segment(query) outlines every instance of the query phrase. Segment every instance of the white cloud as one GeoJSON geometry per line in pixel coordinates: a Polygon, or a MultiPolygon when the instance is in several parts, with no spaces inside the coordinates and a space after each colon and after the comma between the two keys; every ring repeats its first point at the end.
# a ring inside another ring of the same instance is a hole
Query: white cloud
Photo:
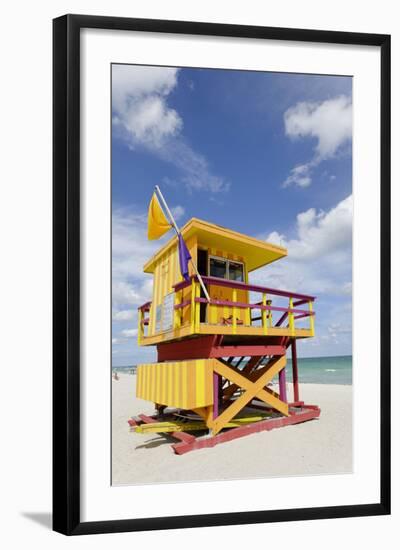
{"type": "Polygon", "coordinates": [[[135,316],[134,311],[133,309],[130,309],[126,310],[122,310],[113,312],[113,320],[118,321],[129,321],[133,320],[135,316]]]}
{"type": "Polygon", "coordinates": [[[120,111],[126,109],[129,102],[130,98],[144,97],[150,94],[159,94],[163,96],[167,95],[175,88],[177,81],[178,69],[174,68],[166,67],[130,65],[124,64],[120,65],[114,64],[112,68],[112,83],[113,107],[120,111]]]}
{"type": "Polygon", "coordinates": [[[296,232],[295,237],[290,239],[275,231],[269,234],[265,240],[273,243],[282,245],[288,249],[288,256],[279,262],[267,266],[254,274],[255,280],[277,288],[284,288],[301,293],[326,293],[334,295],[351,295],[351,261],[352,239],[352,196],[350,195],[327,212],[323,211],[318,212],[313,208],[298,214],[296,221],[296,232]]]}
{"type": "Polygon", "coordinates": [[[127,304],[134,305],[139,303],[140,299],[140,295],[136,291],[133,285],[123,281],[113,281],[112,286],[112,292],[113,302],[117,304],[127,304]]]}
{"type": "Polygon", "coordinates": [[[291,258],[299,260],[307,260],[330,256],[334,253],[348,248],[351,243],[353,203],[351,195],[327,212],[322,211],[318,212],[313,208],[301,213],[297,217],[297,226],[298,238],[293,240],[288,243],[290,250],[291,258]]]}
{"type": "Polygon", "coordinates": [[[182,218],[185,213],[185,211],[184,207],[183,207],[179,205],[176,206],[171,208],[171,212],[174,217],[175,220],[177,221],[182,218]]]}
{"type": "Polygon", "coordinates": [[[268,236],[265,240],[266,240],[271,243],[279,246],[286,247],[286,239],[284,235],[277,232],[278,231],[272,231],[268,236]]]}
{"type": "Polygon", "coordinates": [[[333,99],[327,100],[321,103],[315,103],[301,102],[290,108],[285,112],[284,117],[286,135],[292,138],[309,137],[313,137],[317,139],[316,152],[317,158],[325,159],[334,156],[337,151],[347,140],[351,139],[352,133],[352,106],[350,97],[341,95],[333,99]]]}
{"type": "Polygon", "coordinates": [[[143,98],[131,103],[129,109],[121,116],[114,117],[113,122],[117,125],[121,124],[123,128],[127,131],[134,144],[141,144],[149,146],[151,148],[161,148],[165,139],[170,136],[176,135],[180,130],[182,126],[182,122],[176,111],[168,108],[164,99],[160,97],[150,96],[152,97],[143,98]]]}
{"type": "Polygon", "coordinates": [[[214,175],[211,170],[208,161],[204,156],[193,150],[187,142],[182,138],[178,139],[172,139],[159,151],[159,155],[165,160],[174,164],[182,173],[181,180],[189,191],[195,191],[208,190],[214,193],[219,193],[228,191],[230,187],[230,183],[226,181],[222,177],[214,175]]]}
{"type": "Polygon", "coordinates": [[[303,188],[307,187],[312,184],[312,180],[310,175],[311,167],[309,162],[308,164],[298,165],[293,168],[283,184],[283,187],[287,187],[293,184],[303,188]]]}
{"type": "Polygon", "coordinates": [[[177,134],[182,127],[182,120],[174,109],[169,108],[166,102],[166,98],[176,86],[178,70],[174,68],[121,65],[113,65],[112,80],[112,95],[114,116],[112,121],[123,130],[129,138],[132,146],[140,144],[153,148],[159,148],[167,137],[177,134]]]}
{"type": "Polygon", "coordinates": [[[122,335],[126,338],[131,338],[136,336],[137,334],[137,329],[125,329],[122,331],[122,335]]]}
{"type": "Polygon", "coordinates": [[[207,190],[214,193],[229,190],[229,183],[213,174],[205,157],[201,154],[193,150],[182,134],[183,120],[177,111],[169,106],[168,99],[177,86],[179,70],[175,68],[125,65],[113,65],[112,84],[113,120],[114,129],[122,138],[126,140],[131,148],[144,147],[156,154],[163,160],[172,164],[182,172],[181,182],[190,190],[207,190]]]}
{"type": "MultiPolygon", "coordinates": [[[[314,307],[316,313],[316,335],[310,342],[304,341],[299,344],[305,347],[302,354],[338,355],[351,353],[351,344],[352,302],[351,303],[352,279],[352,197],[351,195],[327,211],[321,211],[311,208],[297,215],[293,234],[288,236],[276,231],[264,235],[265,240],[286,247],[288,251],[288,256],[250,274],[250,281],[267,287],[296,292],[317,297],[314,307]]],[[[308,321],[304,321],[305,327],[308,321]]],[[[279,302],[278,298],[274,301],[279,302]]]]}
{"type": "MultiPolygon", "coordinates": [[[[160,246],[160,242],[148,241],[147,236],[147,220],[145,215],[139,215],[125,210],[115,210],[112,216],[112,287],[113,321],[123,321],[135,318],[137,307],[152,298],[152,279],[151,275],[143,273],[143,266],[152,256],[160,246]]],[[[165,238],[172,237],[172,233],[165,238]]]]}
{"type": "Polygon", "coordinates": [[[290,108],[284,113],[285,134],[292,139],[311,138],[317,139],[313,158],[308,162],[297,165],[293,168],[284,182],[283,187],[294,185],[301,187],[308,187],[312,181],[311,175],[314,168],[321,162],[333,157],[352,139],[352,105],[350,97],[342,95],[319,103],[301,102],[290,108]]]}
{"type": "Polygon", "coordinates": [[[112,215],[112,260],[113,282],[126,281],[127,278],[141,275],[143,270],[143,266],[159,247],[159,243],[147,240],[147,222],[146,215],[140,215],[124,210],[115,210],[112,215]]]}

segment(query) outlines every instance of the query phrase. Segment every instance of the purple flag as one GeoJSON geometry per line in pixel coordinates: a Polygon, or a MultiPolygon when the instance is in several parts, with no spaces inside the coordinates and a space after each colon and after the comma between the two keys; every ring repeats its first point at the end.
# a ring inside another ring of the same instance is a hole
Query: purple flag
{"type": "Polygon", "coordinates": [[[180,270],[183,277],[186,281],[189,281],[189,274],[188,263],[191,258],[191,256],[184,240],[180,233],[178,236],[179,244],[178,242],[179,254],[180,270]]]}

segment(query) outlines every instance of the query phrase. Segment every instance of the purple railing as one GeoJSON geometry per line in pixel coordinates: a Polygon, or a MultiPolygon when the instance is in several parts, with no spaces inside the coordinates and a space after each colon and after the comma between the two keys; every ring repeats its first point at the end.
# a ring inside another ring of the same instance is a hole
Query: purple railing
{"type": "MultiPolygon", "coordinates": [[[[205,284],[208,284],[222,287],[226,287],[249,291],[258,292],[290,298],[294,298],[298,299],[304,303],[315,300],[315,297],[307,295],[275,289],[260,286],[237,281],[208,276],[201,276],[202,279],[205,284]]],[[[194,274],[189,281],[184,280],[172,286],[177,291],[191,285],[191,279],[199,280],[194,274]]],[[[299,303],[295,305],[300,305],[299,303]]]]}
{"type": "MultiPolygon", "coordinates": [[[[200,288],[198,276],[192,275],[188,281],[184,280],[172,286],[176,293],[195,284],[198,292],[192,292],[191,297],[184,300],[182,295],[180,303],[175,303],[174,310],[178,316],[176,326],[180,326],[179,317],[182,310],[187,307],[194,309],[194,321],[192,317],[192,326],[198,327],[200,320],[200,304],[207,304],[211,306],[232,308],[232,310],[241,309],[250,310],[250,324],[261,319],[263,327],[281,327],[285,320],[288,319],[288,327],[294,330],[295,319],[310,318],[310,329],[313,334],[314,328],[313,319],[316,313],[312,311],[312,303],[316,300],[313,296],[236,281],[202,275],[202,280],[208,287],[213,286],[226,287],[232,289],[263,294],[263,301],[254,303],[223,300],[213,298],[209,301],[204,297],[200,297],[200,288]],[[267,295],[285,298],[289,300],[288,308],[265,303],[267,295]],[[273,325],[272,312],[276,311],[282,314],[273,325]],[[262,312],[260,317],[251,317],[251,311],[256,310],[262,312]],[[298,307],[306,304],[310,307],[306,310],[298,307]]],[[[144,326],[148,325],[150,319],[144,314],[150,311],[151,302],[147,302],[139,307],[139,327],[143,334],[144,326]]],[[[236,316],[233,314],[233,326],[236,327],[236,316]]]]}

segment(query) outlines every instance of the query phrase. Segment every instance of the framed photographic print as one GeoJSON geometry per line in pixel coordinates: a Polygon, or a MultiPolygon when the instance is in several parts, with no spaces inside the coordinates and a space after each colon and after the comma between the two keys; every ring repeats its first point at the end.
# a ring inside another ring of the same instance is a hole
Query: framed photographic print
{"type": "Polygon", "coordinates": [[[54,19],[54,529],[67,535],[390,514],[390,37],[384,35],[74,15],[54,19]]]}

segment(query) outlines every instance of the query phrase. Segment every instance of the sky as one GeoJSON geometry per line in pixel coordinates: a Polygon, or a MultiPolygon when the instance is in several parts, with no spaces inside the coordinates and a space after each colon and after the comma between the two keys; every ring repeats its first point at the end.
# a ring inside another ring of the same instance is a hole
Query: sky
{"type": "Polygon", "coordinates": [[[112,65],[112,366],[125,366],[156,360],[155,348],[137,347],[137,308],[151,298],[152,276],[143,272],[143,264],[171,237],[172,233],[157,241],[147,241],[147,209],[155,184],[159,185],[180,226],[194,216],[288,248],[288,257],[249,274],[249,282],[316,296],[315,338],[299,341],[298,354],[304,357],[352,355],[352,77],[228,70],[112,65]]]}

